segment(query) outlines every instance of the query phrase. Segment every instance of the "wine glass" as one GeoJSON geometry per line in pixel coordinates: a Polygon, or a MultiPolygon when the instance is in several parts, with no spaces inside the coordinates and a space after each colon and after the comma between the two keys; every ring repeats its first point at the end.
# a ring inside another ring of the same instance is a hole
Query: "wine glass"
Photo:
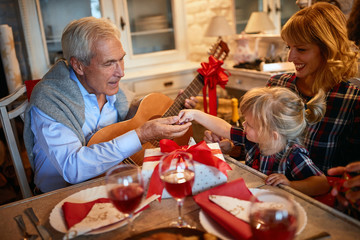
{"type": "Polygon", "coordinates": [[[141,168],[137,166],[129,164],[122,164],[111,168],[107,171],[105,179],[108,196],[112,203],[118,210],[124,214],[127,219],[128,223],[128,227],[131,234],[135,233],[135,229],[133,225],[133,215],[135,210],[141,203],[144,191],[144,183],[141,172],[141,168]]]}
{"type": "Polygon", "coordinates": [[[254,239],[268,240],[273,239],[277,239],[290,240],[294,238],[297,228],[298,223],[297,218],[297,210],[294,202],[290,196],[277,192],[267,190],[254,195],[251,200],[249,220],[254,239]]]}
{"type": "Polygon", "coordinates": [[[193,160],[191,154],[183,151],[175,151],[161,157],[159,164],[159,174],[165,188],[170,195],[177,201],[178,213],[178,217],[177,221],[170,223],[170,226],[177,227],[187,227],[192,228],[192,225],[184,220],[182,214],[182,208],[184,201],[185,197],[192,194],[192,188],[194,181],[195,176],[195,172],[193,160]]]}

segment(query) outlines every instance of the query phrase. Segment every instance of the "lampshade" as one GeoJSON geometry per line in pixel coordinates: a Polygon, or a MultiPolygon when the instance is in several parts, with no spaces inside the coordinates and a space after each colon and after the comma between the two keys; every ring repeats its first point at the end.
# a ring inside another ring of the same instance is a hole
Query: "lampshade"
{"type": "Polygon", "coordinates": [[[303,9],[304,8],[312,5],[312,0],[297,0],[296,3],[299,7],[301,9],[303,9]]]}
{"type": "Polygon", "coordinates": [[[227,21],[224,16],[216,16],[212,18],[207,29],[205,33],[205,36],[212,37],[218,37],[235,34],[235,32],[233,28],[231,27],[227,21]]]}
{"type": "Polygon", "coordinates": [[[266,31],[275,29],[275,27],[273,23],[269,17],[268,16],[266,12],[252,12],[244,31],[246,32],[244,33],[258,33],[266,31]]]}

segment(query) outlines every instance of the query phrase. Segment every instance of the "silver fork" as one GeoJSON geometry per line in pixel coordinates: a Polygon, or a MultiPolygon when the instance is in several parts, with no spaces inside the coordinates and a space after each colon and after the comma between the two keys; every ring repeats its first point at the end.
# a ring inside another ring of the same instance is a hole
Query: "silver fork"
{"type": "Polygon", "coordinates": [[[39,236],[34,234],[29,234],[26,229],[26,226],[23,220],[22,215],[18,215],[14,217],[14,219],[17,223],[19,227],[22,232],[24,239],[25,240],[34,240],[39,236]]]}

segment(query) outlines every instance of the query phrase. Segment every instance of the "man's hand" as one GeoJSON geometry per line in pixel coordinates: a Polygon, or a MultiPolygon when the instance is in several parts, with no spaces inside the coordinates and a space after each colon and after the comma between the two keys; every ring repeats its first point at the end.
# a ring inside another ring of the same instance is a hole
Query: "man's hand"
{"type": "Polygon", "coordinates": [[[178,115],[173,117],[153,119],[148,121],[140,127],[135,130],[142,144],[148,142],[152,140],[171,139],[184,135],[187,131],[191,125],[191,122],[185,123],[181,125],[176,125],[179,119],[178,115]]]}
{"type": "MultiPolygon", "coordinates": [[[[191,109],[195,108],[198,102],[197,98],[193,96],[192,95],[189,99],[185,99],[184,105],[186,107],[184,108],[191,109]]],[[[178,95],[179,95],[183,94],[184,90],[180,90],[178,95]]]]}
{"type": "Polygon", "coordinates": [[[273,173],[268,176],[265,181],[266,185],[277,186],[278,184],[282,184],[285,185],[290,186],[290,182],[286,177],[285,175],[276,173],[273,173]]]}

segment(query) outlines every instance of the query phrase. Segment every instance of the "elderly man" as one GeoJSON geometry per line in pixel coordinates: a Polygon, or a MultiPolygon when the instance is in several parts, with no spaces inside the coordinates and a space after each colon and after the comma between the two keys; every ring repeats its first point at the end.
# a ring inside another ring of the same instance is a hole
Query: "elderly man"
{"type": "MultiPolygon", "coordinates": [[[[164,138],[174,138],[182,135],[187,131],[191,124],[177,125],[178,117],[162,118],[148,121],[138,128],[130,131],[107,142],[92,145],[88,148],[86,144],[96,131],[111,124],[124,120],[129,110],[130,100],[124,91],[119,86],[119,81],[124,75],[124,60],[125,52],[120,41],[120,31],[115,25],[105,19],[99,19],[92,17],[87,17],[72,22],[66,26],[62,36],[62,48],[66,61],[58,61],[36,86],[33,91],[30,102],[25,114],[25,122],[24,137],[29,158],[34,170],[34,181],[38,192],[46,192],[84,181],[100,175],[113,166],[118,164],[141,149],[143,143],[164,138]]],[[[196,101],[192,98],[186,100],[185,106],[190,107],[196,101]]]]}

